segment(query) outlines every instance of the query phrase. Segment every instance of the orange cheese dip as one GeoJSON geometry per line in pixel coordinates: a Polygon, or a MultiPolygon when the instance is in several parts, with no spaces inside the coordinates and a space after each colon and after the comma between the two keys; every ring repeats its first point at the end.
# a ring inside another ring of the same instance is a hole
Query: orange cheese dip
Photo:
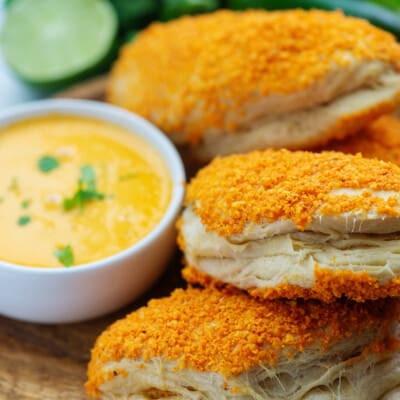
{"type": "MultiPolygon", "coordinates": [[[[88,372],[89,381],[86,385],[89,394],[93,396],[97,395],[97,387],[106,380],[112,378],[102,371],[102,366],[109,361],[118,361],[124,358],[148,360],[153,357],[161,357],[165,360],[178,361],[178,369],[189,368],[199,371],[217,372],[227,377],[234,376],[259,365],[274,365],[282,358],[289,358],[311,346],[317,346],[322,350],[327,350],[340,340],[380,327],[381,333],[377,332],[377,337],[381,340],[388,335],[387,328],[393,317],[394,301],[377,301],[363,304],[343,301],[327,304],[314,301],[259,301],[239,291],[220,291],[210,288],[201,290],[188,287],[188,290],[177,289],[167,298],[149,301],[149,305],[134,312],[111,326],[99,337],[93,350],[88,372]]],[[[386,344],[382,343],[376,348],[377,352],[389,351],[386,344]]]]}
{"type": "Polygon", "coordinates": [[[25,266],[48,267],[67,266],[86,263],[107,257],[126,249],[149,233],[160,220],[168,205],[171,194],[171,180],[166,167],[159,154],[147,143],[124,128],[98,120],[74,116],[53,115],[25,120],[0,129],[0,229],[2,233],[0,244],[0,260],[25,266]]]}

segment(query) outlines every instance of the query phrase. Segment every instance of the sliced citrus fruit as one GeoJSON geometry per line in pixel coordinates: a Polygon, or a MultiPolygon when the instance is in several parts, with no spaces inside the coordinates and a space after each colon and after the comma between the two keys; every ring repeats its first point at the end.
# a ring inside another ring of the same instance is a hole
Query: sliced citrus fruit
{"type": "Polygon", "coordinates": [[[13,0],[8,9],[1,36],[2,48],[6,59],[14,70],[25,80],[38,85],[56,85],[74,78],[100,65],[107,57],[112,50],[117,31],[117,19],[114,9],[108,0],[70,0],[66,1],[44,0],[13,0]]]}

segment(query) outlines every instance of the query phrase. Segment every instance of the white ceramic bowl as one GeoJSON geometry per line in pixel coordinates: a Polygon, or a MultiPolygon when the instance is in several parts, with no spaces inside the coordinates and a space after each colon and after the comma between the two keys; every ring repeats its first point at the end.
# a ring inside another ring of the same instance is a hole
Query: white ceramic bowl
{"type": "Polygon", "coordinates": [[[39,268],[15,265],[0,260],[0,314],[22,320],[44,323],[61,323],[74,322],[92,318],[111,312],[129,303],[140,295],[160,276],[175,248],[175,221],[183,199],[185,175],[181,160],[173,145],[158,129],[142,118],[119,108],[102,103],[78,100],[45,100],[14,107],[0,114],[0,128],[27,118],[52,114],[72,115],[92,117],[122,126],[143,139],[159,152],[168,167],[173,184],[172,196],[168,209],[160,222],[147,236],[124,251],[102,260],[69,268],[39,268]]]}

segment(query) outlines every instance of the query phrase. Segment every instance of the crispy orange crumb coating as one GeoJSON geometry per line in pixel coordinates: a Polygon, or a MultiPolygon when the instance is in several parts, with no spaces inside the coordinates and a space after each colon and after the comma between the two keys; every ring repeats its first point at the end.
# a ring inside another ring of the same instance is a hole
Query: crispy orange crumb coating
{"type": "Polygon", "coordinates": [[[216,159],[200,171],[187,187],[186,206],[193,204],[194,212],[199,216],[207,231],[214,231],[221,237],[241,233],[247,224],[252,223],[257,224],[285,219],[292,220],[300,230],[304,230],[310,222],[313,216],[320,214],[324,215],[355,211],[369,211],[374,208],[383,215],[400,215],[400,208],[395,196],[384,199],[370,194],[375,191],[400,191],[400,168],[391,163],[365,158],[360,155],[346,155],[339,152],[326,152],[320,153],[265,150],[216,159]],[[337,195],[330,193],[335,190],[344,188],[357,189],[365,189],[360,196],[337,195]]]}
{"type": "MultiPolygon", "coordinates": [[[[86,387],[90,395],[96,395],[98,386],[105,381],[112,378],[112,374],[105,374],[102,370],[102,366],[109,361],[117,361],[125,358],[150,360],[154,356],[170,361],[177,361],[178,369],[189,368],[201,371],[218,372],[227,377],[241,373],[260,364],[273,365],[282,357],[288,357],[311,346],[325,350],[338,341],[379,326],[385,334],[393,315],[395,304],[387,301],[380,301],[361,304],[341,301],[324,305],[315,301],[302,302],[290,301],[259,301],[239,291],[219,291],[211,288],[203,290],[190,288],[175,290],[170,297],[156,300],[151,300],[147,306],[136,311],[109,327],[98,339],[92,352],[92,357],[88,371],[88,380],[86,387]]],[[[375,351],[388,351],[383,344],[375,351]]]]}
{"type": "Polygon", "coordinates": [[[362,153],[364,157],[375,158],[400,165],[400,118],[390,115],[385,115],[373,122],[367,127],[355,135],[342,140],[336,140],[329,143],[322,150],[333,150],[351,154],[362,153]]]}
{"type": "MultiPolygon", "coordinates": [[[[367,272],[357,273],[342,270],[334,271],[324,268],[315,267],[315,283],[311,288],[307,288],[287,283],[282,283],[273,287],[251,288],[247,289],[248,294],[261,299],[269,299],[269,300],[286,298],[289,299],[317,299],[326,303],[330,303],[345,295],[348,299],[359,302],[364,302],[367,300],[374,300],[389,297],[400,297],[400,277],[394,278],[386,284],[381,285],[376,278],[370,276],[367,272]]],[[[194,266],[189,265],[183,269],[182,274],[185,280],[190,283],[201,285],[206,287],[211,286],[220,288],[225,287],[233,288],[231,285],[217,281],[194,266]]]]}
{"type": "Polygon", "coordinates": [[[204,131],[216,129],[230,132],[238,130],[239,120],[228,116],[244,112],[243,104],[252,104],[271,94],[288,94],[303,90],[320,81],[334,68],[350,66],[353,61],[379,60],[400,68],[400,48],[393,36],[359,19],[346,17],[339,12],[309,11],[297,10],[270,12],[255,10],[240,12],[222,10],[211,14],[193,17],[189,16],[165,24],[155,23],[143,32],[131,43],[124,47],[112,71],[107,96],[107,100],[138,113],[152,121],[168,133],[186,132],[192,142],[199,141],[204,131]]]}
{"type": "MultiPolygon", "coordinates": [[[[343,151],[333,147],[330,149],[327,143],[336,141],[339,143],[349,137],[351,138],[355,134],[363,130],[383,115],[390,114],[400,102],[400,92],[394,100],[382,102],[371,107],[357,112],[352,112],[341,117],[327,133],[324,137],[319,138],[315,143],[310,142],[307,146],[297,147],[293,148],[293,150],[301,149],[302,151],[306,148],[310,150],[317,151],[332,150],[330,151],[343,151]],[[323,148],[324,144],[327,148],[323,148]]],[[[355,154],[359,152],[344,151],[342,152],[355,154]]],[[[384,158],[381,158],[382,160],[391,161],[384,158]]]]}

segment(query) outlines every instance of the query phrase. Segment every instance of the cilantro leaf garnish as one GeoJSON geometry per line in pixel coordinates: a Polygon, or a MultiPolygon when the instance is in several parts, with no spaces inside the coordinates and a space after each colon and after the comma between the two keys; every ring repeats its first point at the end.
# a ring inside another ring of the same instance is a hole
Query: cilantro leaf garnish
{"type": "Polygon", "coordinates": [[[81,209],[83,208],[87,201],[96,200],[103,200],[105,197],[105,195],[97,191],[96,186],[96,177],[95,172],[92,166],[88,165],[81,166],[81,176],[78,182],[78,187],[76,191],[72,197],[64,199],[63,204],[64,210],[68,211],[72,209],[77,207],[81,209]]]}
{"type": "Polygon", "coordinates": [[[17,222],[19,226],[24,226],[30,223],[31,221],[31,217],[28,215],[23,216],[19,217],[18,221],[17,222]]]}
{"type": "Polygon", "coordinates": [[[96,191],[96,178],[94,170],[92,166],[88,165],[85,165],[81,167],[81,178],[80,180],[83,185],[86,185],[86,189],[89,191],[96,191]]]}
{"type": "Polygon", "coordinates": [[[58,167],[59,167],[59,161],[54,157],[46,155],[46,156],[41,157],[38,162],[38,167],[43,173],[47,173],[50,172],[58,167]]]}
{"type": "Polygon", "coordinates": [[[54,255],[58,260],[58,261],[66,267],[73,265],[74,261],[74,256],[72,248],[69,244],[67,246],[60,248],[55,251],[54,250],[54,255]]]}
{"type": "Polygon", "coordinates": [[[21,202],[21,206],[23,209],[27,209],[30,206],[31,200],[27,199],[21,202]]]}

